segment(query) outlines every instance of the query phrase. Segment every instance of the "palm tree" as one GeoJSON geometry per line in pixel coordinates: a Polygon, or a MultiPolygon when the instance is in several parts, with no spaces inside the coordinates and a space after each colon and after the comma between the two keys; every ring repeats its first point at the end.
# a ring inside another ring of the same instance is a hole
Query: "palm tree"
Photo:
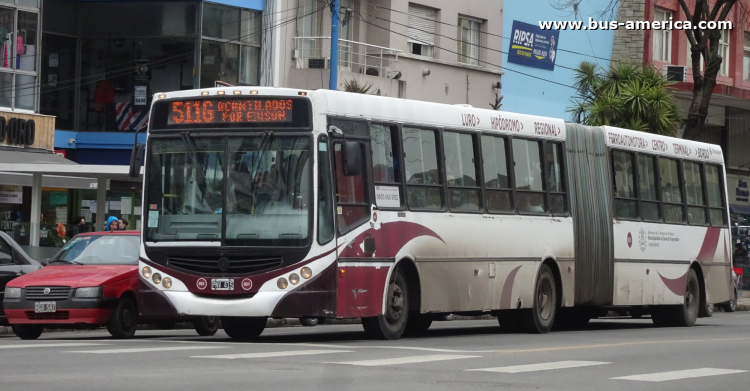
{"type": "Polygon", "coordinates": [[[605,70],[590,62],[582,62],[575,71],[574,82],[579,95],[572,99],[573,105],[568,108],[574,121],[593,126],[608,125],[670,136],[674,136],[676,128],[680,121],[679,111],[669,92],[672,83],[653,67],[619,63],[605,70]]]}

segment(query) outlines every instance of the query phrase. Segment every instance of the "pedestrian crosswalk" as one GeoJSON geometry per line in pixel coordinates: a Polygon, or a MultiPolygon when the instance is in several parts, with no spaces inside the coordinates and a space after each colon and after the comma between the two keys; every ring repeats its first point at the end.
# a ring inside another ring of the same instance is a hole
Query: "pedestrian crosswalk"
{"type": "Polygon", "coordinates": [[[550,360],[548,355],[542,356],[534,353],[522,354],[511,354],[501,351],[476,351],[402,346],[341,344],[331,343],[326,344],[260,343],[254,344],[190,341],[151,340],[147,341],[129,341],[127,345],[114,341],[64,342],[29,342],[0,345],[0,356],[19,350],[48,348],[58,354],[93,355],[142,355],[161,354],[171,358],[194,360],[233,360],[241,365],[248,362],[282,365],[293,363],[328,366],[350,366],[366,368],[370,370],[384,370],[397,366],[401,369],[411,367],[415,369],[438,368],[467,376],[472,373],[482,377],[484,381],[510,381],[515,378],[527,381],[536,373],[543,372],[545,378],[573,374],[587,378],[596,377],[602,381],[631,382],[667,382],[719,376],[747,376],[750,382],[750,365],[745,363],[729,366],[725,368],[675,363],[658,363],[654,365],[645,361],[636,365],[617,365],[617,360],[605,361],[581,360],[579,354],[569,359],[550,360]],[[663,371],[656,370],[662,366],[663,371]]]}

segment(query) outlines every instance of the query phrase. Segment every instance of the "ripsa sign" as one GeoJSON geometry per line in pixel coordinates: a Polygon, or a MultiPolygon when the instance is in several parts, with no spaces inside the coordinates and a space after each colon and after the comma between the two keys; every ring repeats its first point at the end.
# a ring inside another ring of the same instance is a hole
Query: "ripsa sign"
{"type": "Polygon", "coordinates": [[[26,120],[24,119],[13,118],[7,119],[3,117],[0,117],[0,143],[4,143],[10,145],[20,145],[29,146],[34,145],[36,133],[36,125],[33,119],[26,120]]]}
{"type": "Polygon", "coordinates": [[[528,48],[532,48],[534,43],[534,33],[529,31],[525,31],[520,29],[514,30],[513,41],[513,45],[518,45],[523,46],[528,48]]]}

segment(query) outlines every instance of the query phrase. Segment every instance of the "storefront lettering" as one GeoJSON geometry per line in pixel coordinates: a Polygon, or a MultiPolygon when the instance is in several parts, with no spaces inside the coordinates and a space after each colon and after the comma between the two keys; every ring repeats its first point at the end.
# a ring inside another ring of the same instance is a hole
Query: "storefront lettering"
{"type": "Polygon", "coordinates": [[[739,201],[748,202],[748,197],[750,197],[750,191],[748,191],[748,184],[747,182],[740,179],[739,179],[737,183],[736,192],[735,197],[736,195],[736,201],[739,201]]]}
{"type": "Polygon", "coordinates": [[[0,117],[0,142],[1,142],[11,145],[23,145],[30,146],[34,144],[35,138],[36,125],[34,120],[29,120],[14,118],[7,119],[4,117],[0,117]]]}

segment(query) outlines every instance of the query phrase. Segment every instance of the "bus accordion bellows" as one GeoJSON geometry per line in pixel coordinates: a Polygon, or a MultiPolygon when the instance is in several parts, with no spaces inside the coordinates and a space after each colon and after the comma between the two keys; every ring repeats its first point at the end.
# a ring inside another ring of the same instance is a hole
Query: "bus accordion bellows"
{"type": "Polygon", "coordinates": [[[365,331],[373,337],[391,339],[428,330],[432,321],[446,314],[495,315],[503,329],[545,334],[555,325],[581,325],[608,309],[628,310],[634,317],[648,311],[658,326],[692,326],[710,304],[730,301],[731,242],[722,150],[714,145],[612,127],[588,127],[551,118],[327,90],[308,91],[257,87],[226,87],[158,94],[152,105],[145,156],[142,243],[140,262],[142,284],[138,312],[150,316],[181,314],[221,317],[226,333],[236,339],[254,339],[262,333],[268,318],[361,318],[365,331]],[[171,286],[160,283],[168,276],[171,286]]]}

